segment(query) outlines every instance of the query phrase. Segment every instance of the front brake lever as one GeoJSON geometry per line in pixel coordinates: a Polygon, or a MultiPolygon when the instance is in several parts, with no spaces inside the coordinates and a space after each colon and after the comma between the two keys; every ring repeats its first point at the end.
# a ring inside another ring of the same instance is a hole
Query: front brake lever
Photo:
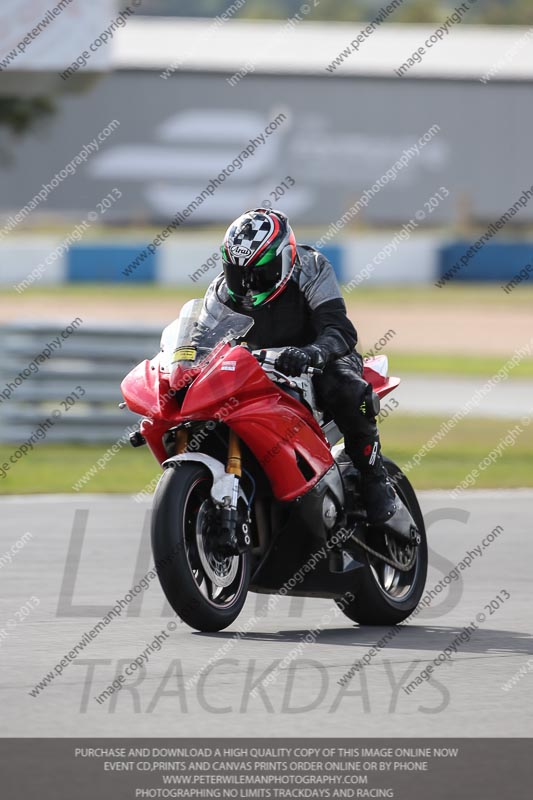
{"type": "Polygon", "coordinates": [[[297,388],[296,384],[284,373],[274,368],[269,370],[270,374],[286,383],[292,388],[297,388]]]}
{"type": "Polygon", "coordinates": [[[262,366],[267,373],[289,385],[292,388],[296,388],[296,384],[284,373],[278,370],[274,367],[273,363],[264,358],[262,366]],[[269,369],[265,369],[266,366],[269,369]]]}

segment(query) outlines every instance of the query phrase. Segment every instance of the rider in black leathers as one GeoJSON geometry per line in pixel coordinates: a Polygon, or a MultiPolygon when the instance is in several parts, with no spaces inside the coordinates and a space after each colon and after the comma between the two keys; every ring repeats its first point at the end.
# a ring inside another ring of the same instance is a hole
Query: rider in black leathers
{"type": "Polygon", "coordinates": [[[253,317],[254,325],[248,337],[248,344],[254,349],[284,347],[275,366],[289,376],[299,376],[307,365],[322,369],[322,374],[314,376],[317,400],[321,408],[332,416],[344,436],[345,450],[361,474],[363,499],[369,524],[383,527],[404,541],[408,541],[414,523],[387,476],[380,450],[380,441],[376,421],[380,401],[362,376],[363,359],[355,349],[357,333],[349,318],[332,266],[324,256],[311,246],[297,245],[287,218],[282,212],[265,209],[256,209],[241,215],[228,229],[222,247],[223,273],[212,282],[205,296],[206,311],[213,302],[221,302],[234,310],[253,317]]]}

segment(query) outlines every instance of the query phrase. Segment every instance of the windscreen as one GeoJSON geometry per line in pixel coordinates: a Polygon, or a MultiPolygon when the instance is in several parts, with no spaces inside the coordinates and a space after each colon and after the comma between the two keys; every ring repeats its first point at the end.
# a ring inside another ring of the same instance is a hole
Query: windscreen
{"type": "Polygon", "coordinates": [[[195,366],[220,342],[243,338],[254,324],[253,318],[233,311],[222,303],[218,303],[207,312],[203,299],[195,299],[187,302],[183,307],[178,319],[164,330],[161,342],[161,350],[163,354],[163,368],[167,371],[172,371],[179,365],[188,368],[195,366]]]}

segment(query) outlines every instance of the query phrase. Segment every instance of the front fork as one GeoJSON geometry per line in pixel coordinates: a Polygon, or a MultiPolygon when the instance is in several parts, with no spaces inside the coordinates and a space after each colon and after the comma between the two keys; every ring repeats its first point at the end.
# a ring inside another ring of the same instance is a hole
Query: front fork
{"type": "Polygon", "coordinates": [[[234,477],[231,497],[224,498],[225,503],[220,510],[220,524],[224,537],[236,541],[239,552],[245,551],[252,544],[249,529],[249,519],[239,524],[238,511],[238,503],[240,491],[240,480],[242,476],[242,456],[240,439],[234,431],[230,429],[229,434],[228,451],[226,467],[226,472],[234,477]]]}
{"type": "MultiPolygon", "coordinates": [[[[229,434],[228,449],[225,472],[229,475],[233,475],[233,481],[228,487],[230,494],[224,495],[221,502],[217,504],[217,528],[221,530],[222,537],[225,541],[234,542],[239,552],[243,552],[251,546],[250,525],[250,517],[248,512],[247,519],[239,524],[238,504],[240,493],[240,482],[242,475],[242,462],[241,441],[235,432],[230,429],[229,434]]],[[[188,445],[188,432],[186,428],[181,428],[177,431],[176,440],[176,456],[186,452],[188,445]]]]}

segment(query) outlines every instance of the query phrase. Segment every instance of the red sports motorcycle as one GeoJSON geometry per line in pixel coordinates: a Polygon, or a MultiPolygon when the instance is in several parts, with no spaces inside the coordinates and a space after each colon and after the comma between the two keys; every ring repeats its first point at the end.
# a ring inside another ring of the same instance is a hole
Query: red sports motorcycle
{"type": "MultiPolygon", "coordinates": [[[[148,445],[164,470],[155,494],[152,522],[153,556],[164,593],[178,616],[192,627],[202,631],[218,631],[230,625],[240,613],[249,592],[333,598],[348,618],[361,624],[387,625],[400,623],[413,612],[423,592],[427,569],[427,545],[423,517],[410,481],[392,461],[385,459],[387,470],[419,529],[407,545],[377,528],[369,528],[361,501],[359,474],[344,451],[340,429],[316,406],[311,369],[299,378],[289,378],[274,367],[279,350],[251,351],[244,340],[254,320],[221,304],[216,313],[206,311],[201,300],[192,300],[183,307],[180,317],[163,332],[160,354],[136,367],[121,384],[127,408],[143,416],[139,431],[132,435],[133,446],[148,445]]],[[[381,398],[399,385],[399,379],[387,377],[387,358],[382,356],[366,360],[364,376],[381,398]]]]}

